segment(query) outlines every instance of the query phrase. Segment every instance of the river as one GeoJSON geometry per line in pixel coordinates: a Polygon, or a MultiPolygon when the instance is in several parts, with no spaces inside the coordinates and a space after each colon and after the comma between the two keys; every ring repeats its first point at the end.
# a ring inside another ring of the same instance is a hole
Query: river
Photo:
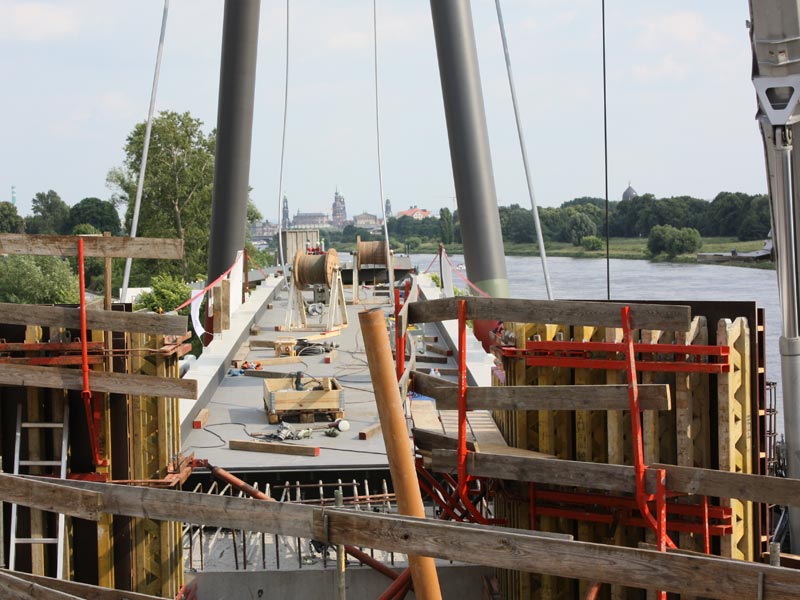
{"type": "MultiPolygon", "coordinates": [[[[729,300],[754,301],[766,312],[766,332],[767,380],[778,381],[778,410],[782,408],[780,381],[780,359],[778,345],[781,323],[776,272],[769,270],[699,264],[655,263],[643,260],[621,260],[612,259],[610,263],[611,281],[611,298],[678,301],[699,300],[729,300]]],[[[606,300],[606,263],[604,259],[583,259],[556,257],[547,259],[555,298],[571,299],[606,300]]],[[[511,296],[516,298],[543,299],[547,297],[539,257],[506,257],[511,296]]],[[[411,255],[412,263],[424,270],[431,262],[433,254],[411,255]]],[[[452,255],[451,260],[455,265],[463,263],[463,255],[452,255]]],[[[783,416],[779,414],[777,428],[779,432],[783,432],[783,416]]],[[[454,282],[460,287],[467,286],[455,275],[454,282]]],[[[439,272],[437,263],[431,271],[439,272]]]]}

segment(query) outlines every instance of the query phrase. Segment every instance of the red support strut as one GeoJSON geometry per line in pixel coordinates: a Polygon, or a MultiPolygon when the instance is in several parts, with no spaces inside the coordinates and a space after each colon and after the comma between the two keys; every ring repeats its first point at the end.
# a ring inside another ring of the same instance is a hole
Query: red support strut
{"type": "Polygon", "coordinates": [[[79,277],[81,345],[83,382],[81,395],[83,402],[87,420],[87,424],[91,447],[93,462],[95,466],[105,466],[109,462],[100,456],[99,441],[99,433],[100,417],[99,412],[95,412],[89,381],[89,368],[87,332],[85,287],[84,258],[84,239],[78,236],[78,271],[79,277]]]}

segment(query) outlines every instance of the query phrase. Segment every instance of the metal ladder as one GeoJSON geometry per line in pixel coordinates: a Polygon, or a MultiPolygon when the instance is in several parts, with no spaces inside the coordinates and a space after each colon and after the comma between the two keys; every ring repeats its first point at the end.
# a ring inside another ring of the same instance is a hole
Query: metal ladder
{"type": "MultiPolygon", "coordinates": [[[[63,401],[63,422],[23,421],[23,402],[19,401],[17,406],[16,429],[13,473],[19,476],[21,468],[26,469],[33,467],[59,467],[58,476],[62,479],[66,479],[67,474],[69,415],[69,404],[65,397],[63,401]],[[29,460],[21,458],[23,431],[53,431],[58,429],[62,430],[60,450],[60,457],[48,460],[40,459],[29,460]]],[[[11,504],[11,515],[9,555],[9,570],[15,570],[16,564],[16,553],[18,545],[57,545],[57,556],[56,577],[60,579],[64,577],[66,523],[64,514],[58,514],[57,537],[19,537],[17,533],[18,523],[18,504],[11,504]]]]}

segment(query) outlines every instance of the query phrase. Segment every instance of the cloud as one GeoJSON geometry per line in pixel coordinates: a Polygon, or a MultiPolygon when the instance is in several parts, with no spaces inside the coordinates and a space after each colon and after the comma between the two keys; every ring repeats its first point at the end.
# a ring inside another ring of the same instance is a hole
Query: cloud
{"type": "Polygon", "coordinates": [[[9,41],[38,42],[53,41],[76,35],[81,27],[80,12],[76,6],[62,3],[46,2],[32,2],[16,0],[5,0],[0,6],[0,38],[9,41]]]}
{"type": "Polygon", "coordinates": [[[659,80],[665,81],[683,81],[693,76],[714,77],[726,77],[739,71],[747,49],[730,35],[724,33],[710,24],[705,16],[698,11],[684,10],[667,13],[661,13],[635,19],[626,24],[625,31],[630,37],[630,46],[637,52],[629,54],[633,57],[630,72],[635,79],[644,82],[659,80]]]}

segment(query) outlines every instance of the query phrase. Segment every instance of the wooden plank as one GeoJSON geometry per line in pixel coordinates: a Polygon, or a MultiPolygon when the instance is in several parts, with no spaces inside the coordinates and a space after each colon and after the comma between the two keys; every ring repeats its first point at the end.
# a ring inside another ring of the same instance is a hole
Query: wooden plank
{"type": "Polygon", "coordinates": [[[277,412],[297,410],[338,410],[340,402],[338,391],[328,392],[293,392],[288,391],[275,393],[275,399],[270,404],[270,408],[277,412]]]}
{"type": "MultiPolygon", "coordinates": [[[[84,241],[84,252],[86,257],[125,258],[182,259],[184,253],[182,240],[166,238],[142,238],[91,236],[82,236],[84,241]]],[[[13,254],[59,256],[77,256],[77,236],[10,234],[0,234],[0,254],[13,254]]]]}
{"type": "Polygon", "coordinates": [[[7,571],[0,571],[0,596],[5,600],[81,600],[81,597],[48,588],[33,582],[22,579],[7,571]]]}
{"type": "MultiPolygon", "coordinates": [[[[580,324],[594,326],[619,327],[621,323],[621,307],[628,305],[631,310],[632,329],[688,330],[690,323],[690,310],[689,306],[578,301],[551,301],[497,298],[467,297],[467,319],[479,319],[531,323],[568,324],[580,324]]],[[[408,304],[408,318],[410,323],[443,321],[457,318],[458,298],[446,298],[408,304]]]]}
{"type": "MultiPolygon", "coordinates": [[[[629,406],[628,390],[627,385],[581,385],[577,386],[547,385],[511,386],[467,387],[467,410],[627,410],[629,406]]],[[[642,410],[671,410],[671,401],[669,386],[665,384],[639,385],[639,401],[642,410]]],[[[457,410],[458,389],[451,386],[445,387],[435,387],[431,385],[425,389],[430,396],[436,399],[437,408],[441,410],[457,410]]]]}
{"type": "MultiPolygon", "coordinates": [[[[184,335],[187,331],[188,321],[186,316],[138,312],[131,313],[118,311],[89,310],[86,314],[87,328],[108,331],[147,333],[167,335],[184,335]]],[[[54,306],[0,303],[0,323],[12,325],[36,325],[80,329],[80,309],[54,306]]]]}
{"type": "Polygon", "coordinates": [[[222,289],[220,285],[218,285],[211,289],[212,305],[212,333],[217,334],[222,333],[222,289]]]}
{"type": "Polygon", "coordinates": [[[434,431],[443,432],[443,428],[435,409],[430,401],[422,400],[411,400],[410,405],[411,415],[414,427],[434,431]]]}
{"type": "MultiPolygon", "coordinates": [[[[522,481],[631,493],[635,491],[635,475],[633,467],[628,466],[564,460],[534,456],[522,456],[509,454],[479,452],[468,454],[466,463],[468,474],[477,476],[522,481]]],[[[433,450],[432,467],[434,471],[453,472],[458,464],[455,450],[433,450]]]]}
{"type": "Polygon", "coordinates": [[[659,464],[653,464],[652,468],[662,468],[667,470],[667,486],[669,490],[692,494],[698,494],[723,498],[731,498],[756,502],[800,507],[800,479],[793,479],[680,466],[659,464]]]}
{"type": "Polygon", "coordinates": [[[358,436],[360,440],[366,440],[381,432],[381,425],[379,422],[371,425],[359,431],[359,435],[358,436]]]}
{"type": "Polygon", "coordinates": [[[494,447],[509,447],[493,418],[487,411],[478,411],[472,412],[466,414],[469,429],[472,433],[477,443],[483,448],[494,447]]]}
{"type": "Polygon", "coordinates": [[[230,287],[231,281],[228,279],[224,279],[220,282],[221,288],[221,315],[222,321],[221,325],[223,331],[230,329],[230,322],[231,312],[230,308],[231,286],[230,287]]]}
{"type": "Polygon", "coordinates": [[[447,380],[417,371],[413,371],[411,374],[412,388],[416,393],[434,398],[435,389],[441,387],[458,387],[455,383],[447,380]]]}
{"type": "Polygon", "coordinates": [[[286,357],[281,357],[263,358],[256,361],[259,362],[264,366],[269,366],[285,364],[293,364],[302,363],[302,357],[298,356],[284,356],[286,357]]]}
{"type": "MultiPolygon", "coordinates": [[[[193,399],[197,399],[197,381],[192,379],[183,379],[119,373],[110,373],[91,371],[89,379],[91,391],[97,392],[193,399]]],[[[83,389],[82,373],[79,369],[0,364],[0,385],[40,387],[45,388],[79,390],[83,389]]]]}
{"type": "MultiPolygon", "coordinates": [[[[22,580],[28,581],[49,589],[71,594],[83,600],[162,600],[158,597],[134,592],[106,588],[87,584],[41,576],[16,571],[12,572],[2,569],[0,573],[8,573],[22,580]]],[[[46,598],[55,598],[50,595],[46,598]]]]}
{"type": "MultiPolygon", "coordinates": [[[[458,446],[458,440],[457,436],[450,435],[441,433],[441,429],[436,431],[414,427],[412,431],[416,447],[421,450],[430,451],[437,449],[447,449],[456,450],[458,446]]],[[[474,452],[480,449],[473,440],[467,440],[467,449],[474,452]]]]}
{"type": "MultiPolygon", "coordinates": [[[[289,503],[265,502],[252,499],[74,481],[67,481],[56,485],[100,492],[106,510],[112,514],[171,520],[324,540],[332,544],[348,544],[372,547],[381,550],[415,554],[502,568],[545,573],[562,577],[579,578],[721,599],[734,598],[746,600],[800,600],[800,572],[784,568],[712,557],[692,556],[566,540],[529,531],[357,511],[340,510],[289,503]]],[[[21,504],[34,504],[29,498],[21,504]]],[[[0,486],[1,493],[8,486],[0,486]]]]}
{"type": "Polygon", "coordinates": [[[192,425],[193,429],[202,429],[206,424],[210,416],[210,412],[208,408],[203,408],[198,412],[193,421],[192,425]]]}
{"type": "Polygon", "coordinates": [[[229,448],[235,450],[282,454],[304,456],[319,456],[320,452],[320,447],[307,446],[276,442],[263,442],[251,440],[229,440],[229,448]]]}
{"type": "Polygon", "coordinates": [[[0,497],[3,502],[21,504],[34,507],[51,512],[57,512],[89,520],[98,521],[101,515],[102,502],[100,494],[90,491],[67,488],[45,480],[44,481],[26,477],[16,477],[12,475],[0,473],[0,497]]]}

